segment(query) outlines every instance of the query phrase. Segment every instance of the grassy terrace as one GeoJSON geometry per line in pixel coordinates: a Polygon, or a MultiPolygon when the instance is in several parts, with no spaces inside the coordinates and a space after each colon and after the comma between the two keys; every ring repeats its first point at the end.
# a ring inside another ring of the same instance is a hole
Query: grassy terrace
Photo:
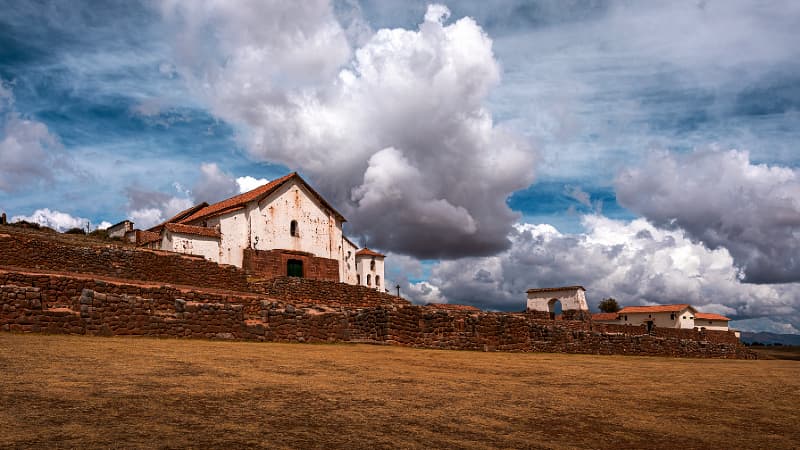
{"type": "Polygon", "coordinates": [[[0,447],[139,447],[428,448],[433,447],[466,448],[506,447],[515,448],[796,448],[800,445],[800,362],[783,360],[742,361],[570,355],[457,352],[362,345],[316,345],[34,335],[0,334],[0,447]]]}

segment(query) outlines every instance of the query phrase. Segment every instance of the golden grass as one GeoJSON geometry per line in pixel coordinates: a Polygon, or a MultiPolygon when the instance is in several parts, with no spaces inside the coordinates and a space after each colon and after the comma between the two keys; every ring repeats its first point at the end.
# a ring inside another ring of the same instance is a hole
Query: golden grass
{"type": "Polygon", "coordinates": [[[778,448],[800,448],[800,363],[793,361],[743,361],[441,351],[365,345],[316,345],[34,335],[0,334],[0,447],[233,448],[241,447],[316,448],[778,448]]]}

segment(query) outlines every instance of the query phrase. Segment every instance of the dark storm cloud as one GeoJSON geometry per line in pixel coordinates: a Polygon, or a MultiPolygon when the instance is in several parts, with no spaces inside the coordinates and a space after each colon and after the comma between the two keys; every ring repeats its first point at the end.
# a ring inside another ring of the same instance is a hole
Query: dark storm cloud
{"type": "Polygon", "coordinates": [[[657,153],[642,166],[625,170],[616,180],[618,200],[622,205],[663,227],[679,227],[711,248],[726,247],[744,273],[746,282],[775,283],[800,281],[800,184],[800,173],[792,168],[751,163],[748,152],[736,151],[697,150],[689,154],[680,155],[663,152],[657,153]]]}

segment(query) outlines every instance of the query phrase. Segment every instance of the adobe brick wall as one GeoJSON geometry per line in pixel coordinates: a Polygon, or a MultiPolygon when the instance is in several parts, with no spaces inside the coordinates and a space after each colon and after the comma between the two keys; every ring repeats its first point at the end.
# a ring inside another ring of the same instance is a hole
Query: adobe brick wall
{"type": "Polygon", "coordinates": [[[339,267],[338,260],[316,257],[309,253],[286,250],[264,250],[244,249],[243,258],[243,269],[250,275],[268,279],[287,275],[287,264],[289,260],[300,260],[303,264],[304,278],[315,280],[339,281],[339,267]]]}
{"type": "Polygon", "coordinates": [[[365,342],[427,348],[491,351],[522,351],[728,358],[755,358],[754,354],[739,343],[725,342],[703,335],[683,334],[674,330],[662,336],[636,335],[633,327],[626,333],[605,331],[590,322],[541,320],[529,314],[439,310],[405,304],[384,304],[370,307],[334,306],[310,303],[298,304],[264,295],[242,294],[217,294],[181,290],[171,287],[146,287],[56,275],[35,275],[0,271],[0,331],[109,335],[137,335],[295,342],[365,342]]]}
{"type": "Polygon", "coordinates": [[[94,244],[85,239],[70,243],[60,235],[50,236],[44,233],[35,234],[17,231],[14,227],[3,227],[0,231],[0,265],[7,267],[16,267],[88,274],[141,281],[170,283],[230,290],[247,291],[247,273],[233,266],[222,266],[206,260],[201,257],[108,244],[94,244]]]}

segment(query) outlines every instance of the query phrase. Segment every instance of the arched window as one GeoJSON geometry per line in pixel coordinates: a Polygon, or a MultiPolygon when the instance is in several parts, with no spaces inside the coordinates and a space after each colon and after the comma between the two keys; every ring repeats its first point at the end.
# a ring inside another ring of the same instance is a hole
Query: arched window
{"type": "Polygon", "coordinates": [[[375,279],[375,283],[376,287],[380,287],[380,276],[378,275],[376,275],[375,279]]]}
{"type": "Polygon", "coordinates": [[[298,236],[298,224],[296,220],[292,220],[290,224],[290,235],[294,237],[298,236]]]}
{"type": "Polygon", "coordinates": [[[367,274],[366,281],[367,286],[371,286],[371,275],[369,274],[367,274]]]}
{"type": "Polygon", "coordinates": [[[361,285],[361,279],[360,275],[357,274],[357,285],[361,285]]]}
{"type": "Polygon", "coordinates": [[[374,257],[371,261],[370,266],[370,270],[374,271],[375,269],[375,260],[374,257]]]}

